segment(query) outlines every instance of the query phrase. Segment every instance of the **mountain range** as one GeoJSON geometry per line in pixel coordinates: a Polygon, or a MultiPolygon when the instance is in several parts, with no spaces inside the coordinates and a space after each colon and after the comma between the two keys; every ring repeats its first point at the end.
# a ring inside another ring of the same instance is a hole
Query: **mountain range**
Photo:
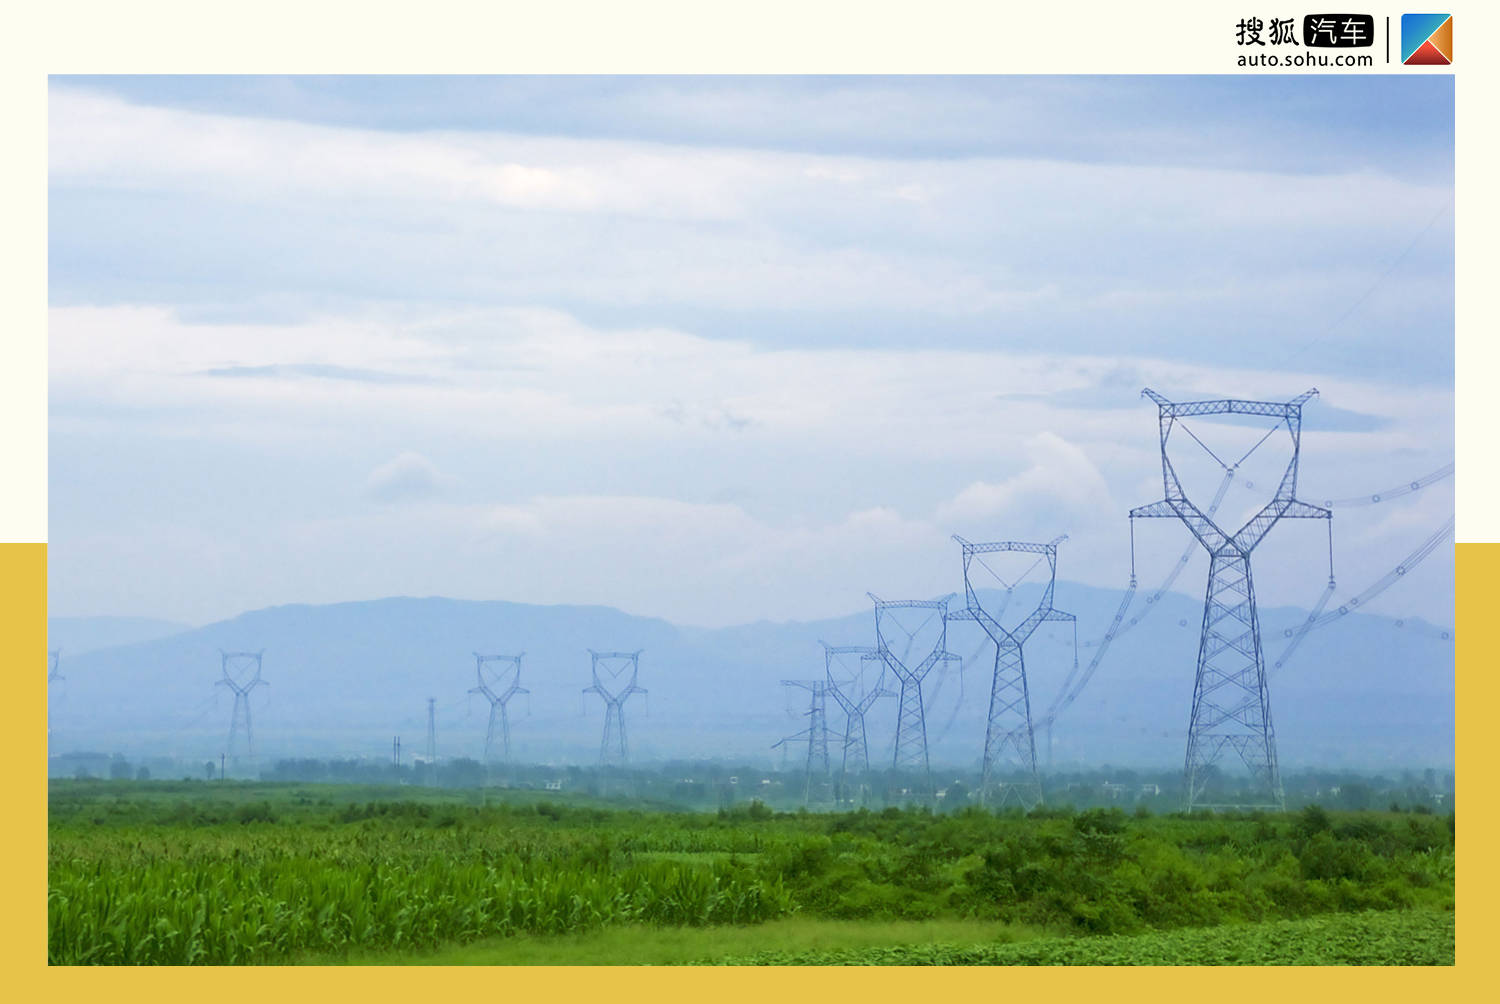
{"type": "MultiPolygon", "coordinates": [[[[435,698],[436,749],[440,757],[481,756],[489,708],[476,686],[475,652],[525,653],[521,683],[528,691],[509,705],[515,756],[533,762],[590,763],[598,757],[604,707],[583,689],[590,685],[590,650],[641,650],[638,682],[648,693],[631,697],[624,708],[631,756],[636,763],[701,757],[765,764],[805,755],[805,748],[774,752],[771,744],[806,727],[809,691],[782,685],[786,679],[815,680],[825,672],[821,640],[833,645],[874,645],[874,615],[869,609],[826,620],[693,629],[604,607],[396,597],[369,601],[272,607],[196,628],[136,619],[66,618],[50,623],[52,646],[63,648],[63,678],[48,690],[52,753],[85,751],[204,759],[224,751],[234,700],[220,681],[220,650],[263,650],[263,685],[250,695],[256,752],[262,760],[294,756],[389,756],[394,735],[419,754],[426,741],[428,697],[435,698]]],[[[1287,766],[1449,766],[1454,758],[1454,643],[1442,629],[1417,621],[1352,612],[1307,636],[1285,667],[1271,670],[1270,691],[1281,759],[1287,766]]],[[[1169,591],[1150,604],[1143,590],[1090,681],[1037,748],[1056,765],[1164,766],[1182,761],[1203,602],[1169,591]]],[[[994,653],[974,624],[953,624],[947,646],[964,661],[936,668],[923,684],[933,762],[968,767],[980,760],[994,653]]],[[[1034,718],[1042,721],[1073,664],[1072,625],[1045,623],[1025,648],[1034,718]]],[[[1117,592],[1059,581],[1054,604],[1077,614],[1080,666],[1086,669],[1121,600],[1117,592]]],[[[1282,606],[1260,611],[1268,666],[1273,665],[1308,611],[1282,606]]],[[[897,701],[879,699],[867,717],[871,760],[891,757],[897,701]]],[[[1017,621],[1039,593],[1025,586],[1016,590],[1005,623],[1017,621]]],[[[844,717],[830,699],[827,723],[842,732],[844,717]]]]}

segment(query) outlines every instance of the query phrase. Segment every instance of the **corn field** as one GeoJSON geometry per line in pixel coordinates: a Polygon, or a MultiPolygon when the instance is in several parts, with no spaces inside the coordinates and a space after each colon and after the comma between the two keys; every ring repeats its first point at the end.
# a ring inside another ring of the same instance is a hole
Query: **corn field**
{"type": "Polygon", "coordinates": [[[731,859],[637,861],[598,842],[548,845],[516,839],[503,831],[354,829],[310,832],[272,825],[241,834],[176,832],[165,838],[139,832],[54,839],[49,854],[49,961],[55,964],[243,964],[294,960],[299,956],[375,948],[414,949],[513,933],[554,934],[624,923],[691,925],[762,922],[791,912],[791,896],[778,880],[759,878],[731,859]]]}

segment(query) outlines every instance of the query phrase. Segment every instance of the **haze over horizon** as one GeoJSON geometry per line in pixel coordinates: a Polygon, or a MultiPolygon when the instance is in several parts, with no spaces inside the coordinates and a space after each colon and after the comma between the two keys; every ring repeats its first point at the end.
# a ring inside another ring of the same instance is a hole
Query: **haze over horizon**
{"type": "MultiPolygon", "coordinates": [[[[924,598],[962,589],[955,532],[973,539],[1050,539],[1066,532],[1058,579],[1118,590],[1131,572],[1127,510],[1162,495],[1154,410],[1138,393],[1288,399],[1316,385],[1303,419],[1301,497],[1313,502],[1379,493],[1453,460],[1453,78],[1298,78],[309,78],[53,77],[49,103],[49,603],[55,615],[145,617],[202,625],[272,606],[422,595],[546,604],[597,604],[699,627],[816,620],[860,610],[865,593],[924,598]]],[[[1336,603],[1384,575],[1454,512],[1451,478],[1395,501],[1335,509],[1336,603]]],[[[1255,554],[1261,604],[1311,607],[1328,576],[1322,526],[1285,524],[1255,554]]],[[[1452,625],[1453,561],[1442,549],[1371,605],[1374,612],[1452,625]]],[[[1136,527],[1137,572],[1145,585],[1166,576],[1188,541],[1179,525],[1136,527]]],[[[1286,450],[1276,436],[1240,470],[1224,508],[1231,516],[1251,510],[1286,450]]],[[[1194,431],[1237,455],[1264,430],[1204,421],[1194,431]]],[[[1199,553],[1174,588],[1201,601],[1205,562],[1199,553]]],[[[1196,471],[1205,498],[1218,481],[1212,467],[1196,471]]]]}

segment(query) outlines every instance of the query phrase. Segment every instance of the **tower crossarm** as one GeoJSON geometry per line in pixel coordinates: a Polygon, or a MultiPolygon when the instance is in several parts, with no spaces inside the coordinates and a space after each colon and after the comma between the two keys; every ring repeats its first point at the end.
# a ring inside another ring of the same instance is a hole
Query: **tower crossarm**
{"type": "Polygon", "coordinates": [[[866,646],[836,646],[820,641],[826,655],[857,654],[863,657],[879,654],[876,648],[866,646]]]}
{"type": "Polygon", "coordinates": [[[1176,518],[1182,521],[1205,548],[1211,552],[1217,552],[1230,542],[1230,537],[1221,530],[1214,521],[1191,502],[1183,498],[1170,498],[1131,509],[1129,518],[1176,518]]]}
{"type": "Polygon", "coordinates": [[[1301,406],[1319,393],[1315,388],[1310,390],[1287,402],[1271,402],[1224,398],[1187,402],[1171,402],[1148,388],[1141,392],[1159,406],[1161,417],[1168,418],[1190,417],[1217,414],[1240,414],[1256,416],[1299,419],[1301,406]]]}
{"type": "Polygon", "coordinates": [[[961,544],[966,552],[972,554],[984,554],[1002,552],[1016,552],[1040,554],[1054,554],[1058,540],[1050,543],[1038,543],[1014,541],[971,543],[954,534],[953,539],[961,544]]]}
{"type": "Polygon", "coordinates": [[[1245,553],[1251,551],[1278,521],[1285,518],[1332,519],[1332,510],[1293,499],[1273,499],[1254,516],[1234,536],[1232,541],[1238,551],[1245,553]]]}

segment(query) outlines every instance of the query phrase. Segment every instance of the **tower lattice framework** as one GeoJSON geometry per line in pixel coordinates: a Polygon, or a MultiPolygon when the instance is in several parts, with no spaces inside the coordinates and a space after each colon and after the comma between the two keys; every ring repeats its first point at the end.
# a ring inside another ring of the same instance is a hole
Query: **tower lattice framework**
{"type": "Polygon", "coordinates": [[[827,724],[827,698],[830,688],[826,680],[782,680],[784,686],[806,690],[809,695],[808,711],[804,714],[808,721],[807,728],[774,744],[773,749],[806,739],[804,805],[824,799],[815,799],[814,783],[826,788],[831,774],[831,761],[829,747],[829,732],[827,724]]]}
{"type": "Polygon", "coordinates": [[[227,746],[225,751],[230,758],[254,757],[254,748],[250,696],[256,687],[269,684],[261,675],[264,650],[253,652],[228,652],[221,650],[221,678],[215,686],[227,686],[235,695],[227,746]]]}
{"type": "Polygon", "coordinates": [[[490,702],[490,711],[484,749],[484,760],[486,764],[502,760],[508,762],[511,756],[511,743],[508,719],[508,701],[518,694],[529,694],[528,690],[520,686],[521,669],[524,652],[515,655],[482,654],[475,652],[477,685],[469,690],[469,694],[481,694],[490,702]],[[495,756],[497,739],[500,746],[500,758],[495,756]],[[490,669],[491,675],[486,677],[486,668],[490,669]]]}
{"type": "Polygon", "coordinates": [[[1157,404],[1165,499],[1130,510],[1130,518],[1179,518],[1209,554],[1210,561],[1184,770],[1186,808],[1213,807],[1203,799],[1215,765],[1229,753],[1237,757],[1249,771],[1255,796],[1265,801],[1244,800],[1233,807],[1272,807],[1284,810],[1285,800],[1280,775],[1251,568],[1251,553],[1281,518],[1331,519],[1331,510],[1303,502],[1295,498],[1300,454],[1301,407],[1318,392],[1314,388],[1286,403],[1231,399],[1173,402],[1147,388],[1142,394],[1157,404]],[[1291,457],[1273,497],[1238,530],[1225,530],[1186,496],[1168,453],[1169,438],[1183,418],[1224,414],[1269,417],[1284,425],[1291,439],[1291,457]]]}
{"type": "Polygon", "coordinates": [[[980,791],[981,802],[1003,806],[1012,801],[1028,811],[1042,800],[1023,646],[1042,623],[1049,621],[1075,621],[1074,615],[1052,607],[1055,586],[1057,545],[1064,537],[1048,543],[1011,541],[972,543],[955,535],[954,539],[962,546],[966,607],[948,615],[948,619],[977,621],[996,647],[985,740],[980,791]],[[1004,552],[1035,554],[1048,563],[1048,580],[1038,605],[1014,628],[1008,630],[983,607],[971,575],[971,564],[983,555],[1004,552]],[[1008,770],[1017,780],[997,781],[998,774],[1008,770]]]}
{"type": "Polygon", "coordinates": [[[884,668],[884,661],[876,648],[865,646],[832,646],[820,641],[824,648],[827,690],[845,715],[840,774],[840,787],[846,787],[851,773],[862,786],[870,771],[866,715],[877,699],[895,695],[883,687],[883,671],[873,686],[865,687],[863,683],[863,670],[869,663],[884,668]],[[859,669],[853,679],[841,679],[836,669],[844,657],[852,657],[858,660],[859,669]]]}
{"type": "Polygon", "coordinates": [[[931,789],[930,763],[922,683],[932,669],[941,662],[960,659],[946,650],[946,622],[949,597],[933,600],[886,601],[872,594],[867,594],[874,603],[876,616],[877,652],[899,682],[897,727],[892,766],[895,773],[914,772],[920,774],[926,788],[931,789]],[[937,625],[935,640],[930,647],[916,646],[916,638],[933,618],[937,625]],[[927,610],[926,619],[909,631],[901,620],[902,615],[921,614],[927,610]],[[898,638],[899,652],[891,646],[892,634],[896,629],[906,636],[903,644],[898,638]]]}
{"type": "Polygon", "coordinates": [[[596,652],[589,649],[591,656],[592,685],[584,689],[583,693],[596,693],[605,701],[606,714],[600,750],[600,766],[624,766],[628,761],[628,750],[623,706],[631,695],[648,693],[637,685],[638,663],[641,650],[633,652],[596,652]]]}

